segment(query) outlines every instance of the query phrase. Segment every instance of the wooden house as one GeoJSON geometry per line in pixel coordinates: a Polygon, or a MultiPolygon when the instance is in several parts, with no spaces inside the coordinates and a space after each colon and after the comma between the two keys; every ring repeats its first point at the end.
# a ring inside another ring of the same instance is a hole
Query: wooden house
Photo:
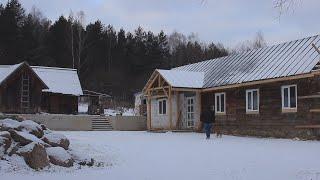
{"type": "Polygon", "coordinates": [[[78,112],[78,97],[83,94],[82,92],[81,85],[76,70],[72,69],[50,67],[30,66],[25,62],[14,65],[4,65],[0,66],[0,111],[6,113],[34,113],[41,112],[65,114],[73,114],[78,112]]]}
{"type": "Polygon", "coordinates": [[[28,64],[24,63],[14,65],[10,66],[4,65],[6,66],[0,66],[0,112],[15,113],[32,113],[40,111],[42,89],[49,88],[36,73],[32,69],[28,64]]]}
{"type": "Polygon", "coordinates": [[[200,113],[205,108],[214,108],[216,116],[217,124],[223,133],[230,134],[284,137],[308,137],[319,134],[320,122],[320,52],[318,48],[320,44],[320,35],[301,39],[228,56],[187,65],[168,70],[155,70],[148,81],[143,90],[147,100],[147,116],[148,128],[152,130],[162,129],[173,130],[189,129],[197,131],[200,127],[200,113]]]}

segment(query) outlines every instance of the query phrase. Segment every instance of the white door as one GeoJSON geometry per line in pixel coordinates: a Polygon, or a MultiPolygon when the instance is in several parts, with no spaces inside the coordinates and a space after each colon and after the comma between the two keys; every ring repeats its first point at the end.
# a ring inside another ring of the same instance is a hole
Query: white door
{"type": "Polygon", "coordinates": [[[187,97],[186,100],[187,101],[186,106],[186,127],[189,128],[193,128],[195,123],[194,124],[195,114],[194,116],[195,108],[195,97],[187,97]]]}

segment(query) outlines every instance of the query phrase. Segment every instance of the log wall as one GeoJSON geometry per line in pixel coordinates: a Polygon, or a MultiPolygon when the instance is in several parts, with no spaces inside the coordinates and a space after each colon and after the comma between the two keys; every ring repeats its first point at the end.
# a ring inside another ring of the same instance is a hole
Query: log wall
{"type": "Polygon", "coordinates": [[[318,132],[312,132],[317,130],[298,129],[294,127],[297,125],[301,125],[320,124],[320,112],[309,112],[313,109],[320,109],[320,98],[306,99],[301,97],[316,94],[320,89],[320,80],[319,75],[315,77],[296,80],[277,82],[267,84],[242,87],[210,92],[202,93],[202,108],[214,105],[215,101],[214,94],[220,92],[226,92],[226,115],[216,115],[217,124],[225,134],[244,135],[248,135],[268,137],[292,138],[294,137],[309,138],[317,138],[318,132]],[[286,113],[282,112],[281,86],[286,85],[292,85],[297,84],[297,92],[298,96],[297,105],[297,112],[286,113]],[[260,96],[259,110],[259,114],[250,114],[246,113],[246,89],[259,89],[260,96]]]}

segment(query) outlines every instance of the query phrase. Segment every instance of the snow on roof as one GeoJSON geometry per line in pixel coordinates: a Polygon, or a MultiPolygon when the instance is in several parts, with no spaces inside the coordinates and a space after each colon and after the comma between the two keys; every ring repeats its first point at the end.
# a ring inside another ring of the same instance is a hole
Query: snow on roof
{"type": "Polygon", "coordinates": [[[31,67],[35,72],[45,83],[49,88],[42,91],[47,92],[66,94],[78,96],[83,94],[83,93],[78,75],[76,70],[74,69],[62,68],[51,67],[35,66],[31,66],[31,67]]]}
{"type": "Polygon", "coordinates": [[[0,84],[11,74],[23,64],[24,62],[21,63],[13,65],[0,65],[0,84]]]}
{"type": "Polygon", "coordinates": [[[182,71],[174,70],[159,70],[160,69],[157,70],[160,74],[171,86],[175,87],[194,88],[202,88],[203,86],[205,73],[203,72],[182,71]]]}
{"type": "Polygon", "coordinates": [[[318,47],[320,46],[320,35],[313,36],[276,45],[253,50],[246,52],[231,55],[219,58],[183,66],[171,69],[177,71],[197,71],[205,72],[205,75],[203,88],[215,87],[233,84],[237,84],[247,82],[290,76],[308,73],[310,73],[320,60],[320,54],[311,46],[313,44],[318,47]]]}

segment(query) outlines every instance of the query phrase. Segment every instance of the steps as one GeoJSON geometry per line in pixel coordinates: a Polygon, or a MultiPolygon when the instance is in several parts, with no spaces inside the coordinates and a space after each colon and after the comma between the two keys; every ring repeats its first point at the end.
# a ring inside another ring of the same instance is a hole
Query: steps
{"type": "Polygon", "coordinates": [[[113,129],[111,121],[106,117],[100,116],[96,116],[98,117],[93,117],[91,121],[92,130],[95,131],[112,131],[113,129]]]}

